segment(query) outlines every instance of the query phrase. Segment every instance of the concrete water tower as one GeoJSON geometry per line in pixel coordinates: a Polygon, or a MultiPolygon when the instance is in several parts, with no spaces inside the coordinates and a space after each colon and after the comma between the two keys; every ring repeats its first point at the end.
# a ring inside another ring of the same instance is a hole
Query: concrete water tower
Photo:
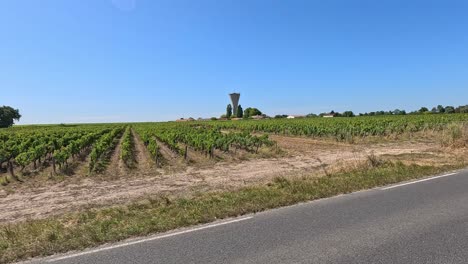
{"type": "Polygon", "coordinates": [[[236,116],[237,114],[238,104],[239,106],[240,93],[232,93],[228,96],[230,96],[232,103],[233,111],[233,115],[236,116]]]}

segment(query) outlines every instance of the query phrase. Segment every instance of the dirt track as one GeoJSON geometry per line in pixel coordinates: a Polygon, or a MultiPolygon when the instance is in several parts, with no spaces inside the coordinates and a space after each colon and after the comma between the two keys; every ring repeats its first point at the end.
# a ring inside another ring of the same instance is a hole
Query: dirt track
{"type": "MultiPolygon", "coordinates": [[[[208,167],[200,167],[190,166],[182,172],[168,172],[162,173],[143,161],[138,161],[143,168],[137,170],[128,175],[105,181],[101,178],[84,177],[79,181],[58,183],[34,188],[20,186],[10,194],[0,188],[0,222],[11,222],[23,220],[30,218],[41,218],[55,214],[73,211],[92,206],[125,203],[148,195],[163,194],[185,195],[194,191],[203,191],[215,189],[232,189],[252,184],[265,182],[279,176],[288,176],[301,175],[312,172],[321,173],[324,167],[330,170],[349,166],[365,159],[372,153],[378,156],[409,155],[424,153],[430,155],[446,155],[437,151],[437,144],[417,143],[400,143],[369,145],[353,145],[333,143],[301,138],[291,138],[275,136],[272,138],[278,141],[278,145],[288,152],[287,157],[247,160],[239,163],[229,162],[220,162],[208,167]]],[[[148,158],[141,146],[136,145],[137,159],[148,158]]],[[[118,168],[120,162],[114,159],[111,167],[118,168]]]]}

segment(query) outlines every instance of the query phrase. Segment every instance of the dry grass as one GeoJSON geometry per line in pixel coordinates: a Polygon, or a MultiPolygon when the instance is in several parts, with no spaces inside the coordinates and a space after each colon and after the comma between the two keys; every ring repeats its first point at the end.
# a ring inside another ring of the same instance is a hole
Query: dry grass
{"type": "Polygon", "coordinates": [[[440,137],[441,145],[445,147],[458,148],[463,148],[468,147],[468,124],[449,124],[446,129],[442,132],[442,136],[440,137]]]}

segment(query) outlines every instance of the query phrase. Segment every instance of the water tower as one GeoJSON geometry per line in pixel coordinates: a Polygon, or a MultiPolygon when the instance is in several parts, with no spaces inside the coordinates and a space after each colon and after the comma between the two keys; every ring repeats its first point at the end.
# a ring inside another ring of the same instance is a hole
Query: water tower
{"type": "Polygon", "coordinates": [[[239,106],[240,93],[232,93],[228,96],[230,96],[232,103],[233,111],[233,115],[236,116],[237,114],[238,104],[239,106]]]}

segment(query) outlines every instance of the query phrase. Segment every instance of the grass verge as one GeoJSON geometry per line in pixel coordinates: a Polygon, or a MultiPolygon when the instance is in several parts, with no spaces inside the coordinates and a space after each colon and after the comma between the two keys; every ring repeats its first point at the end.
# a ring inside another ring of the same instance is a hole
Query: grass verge
{"type": "Polygon", "coordinates": [[[119,206],[102,209],[91,209],[83,212],[64,215],[42,220],[31,220],[24,222],[0,225],[0,263],[5,263],[22,260],[33,257],[44,256],[72,250],[79,250],[109,242],[114,242],[134,236],[141,236],[212,221],[218,219],[242,215],[316,199],[323,198],[422,177],[461,167],[463,165],[438,167],[428,166],[408,165],[399,162],[379,164],[379,166],[335,174],[327,177],[304,177],[292,180],[284,178],[278,178],[267,185],[248,187],[233,191],[214,192],[197,195],[189,199],[180,198],[172,200],[164,197],[150,198],[124,206],[119,206]]]}

